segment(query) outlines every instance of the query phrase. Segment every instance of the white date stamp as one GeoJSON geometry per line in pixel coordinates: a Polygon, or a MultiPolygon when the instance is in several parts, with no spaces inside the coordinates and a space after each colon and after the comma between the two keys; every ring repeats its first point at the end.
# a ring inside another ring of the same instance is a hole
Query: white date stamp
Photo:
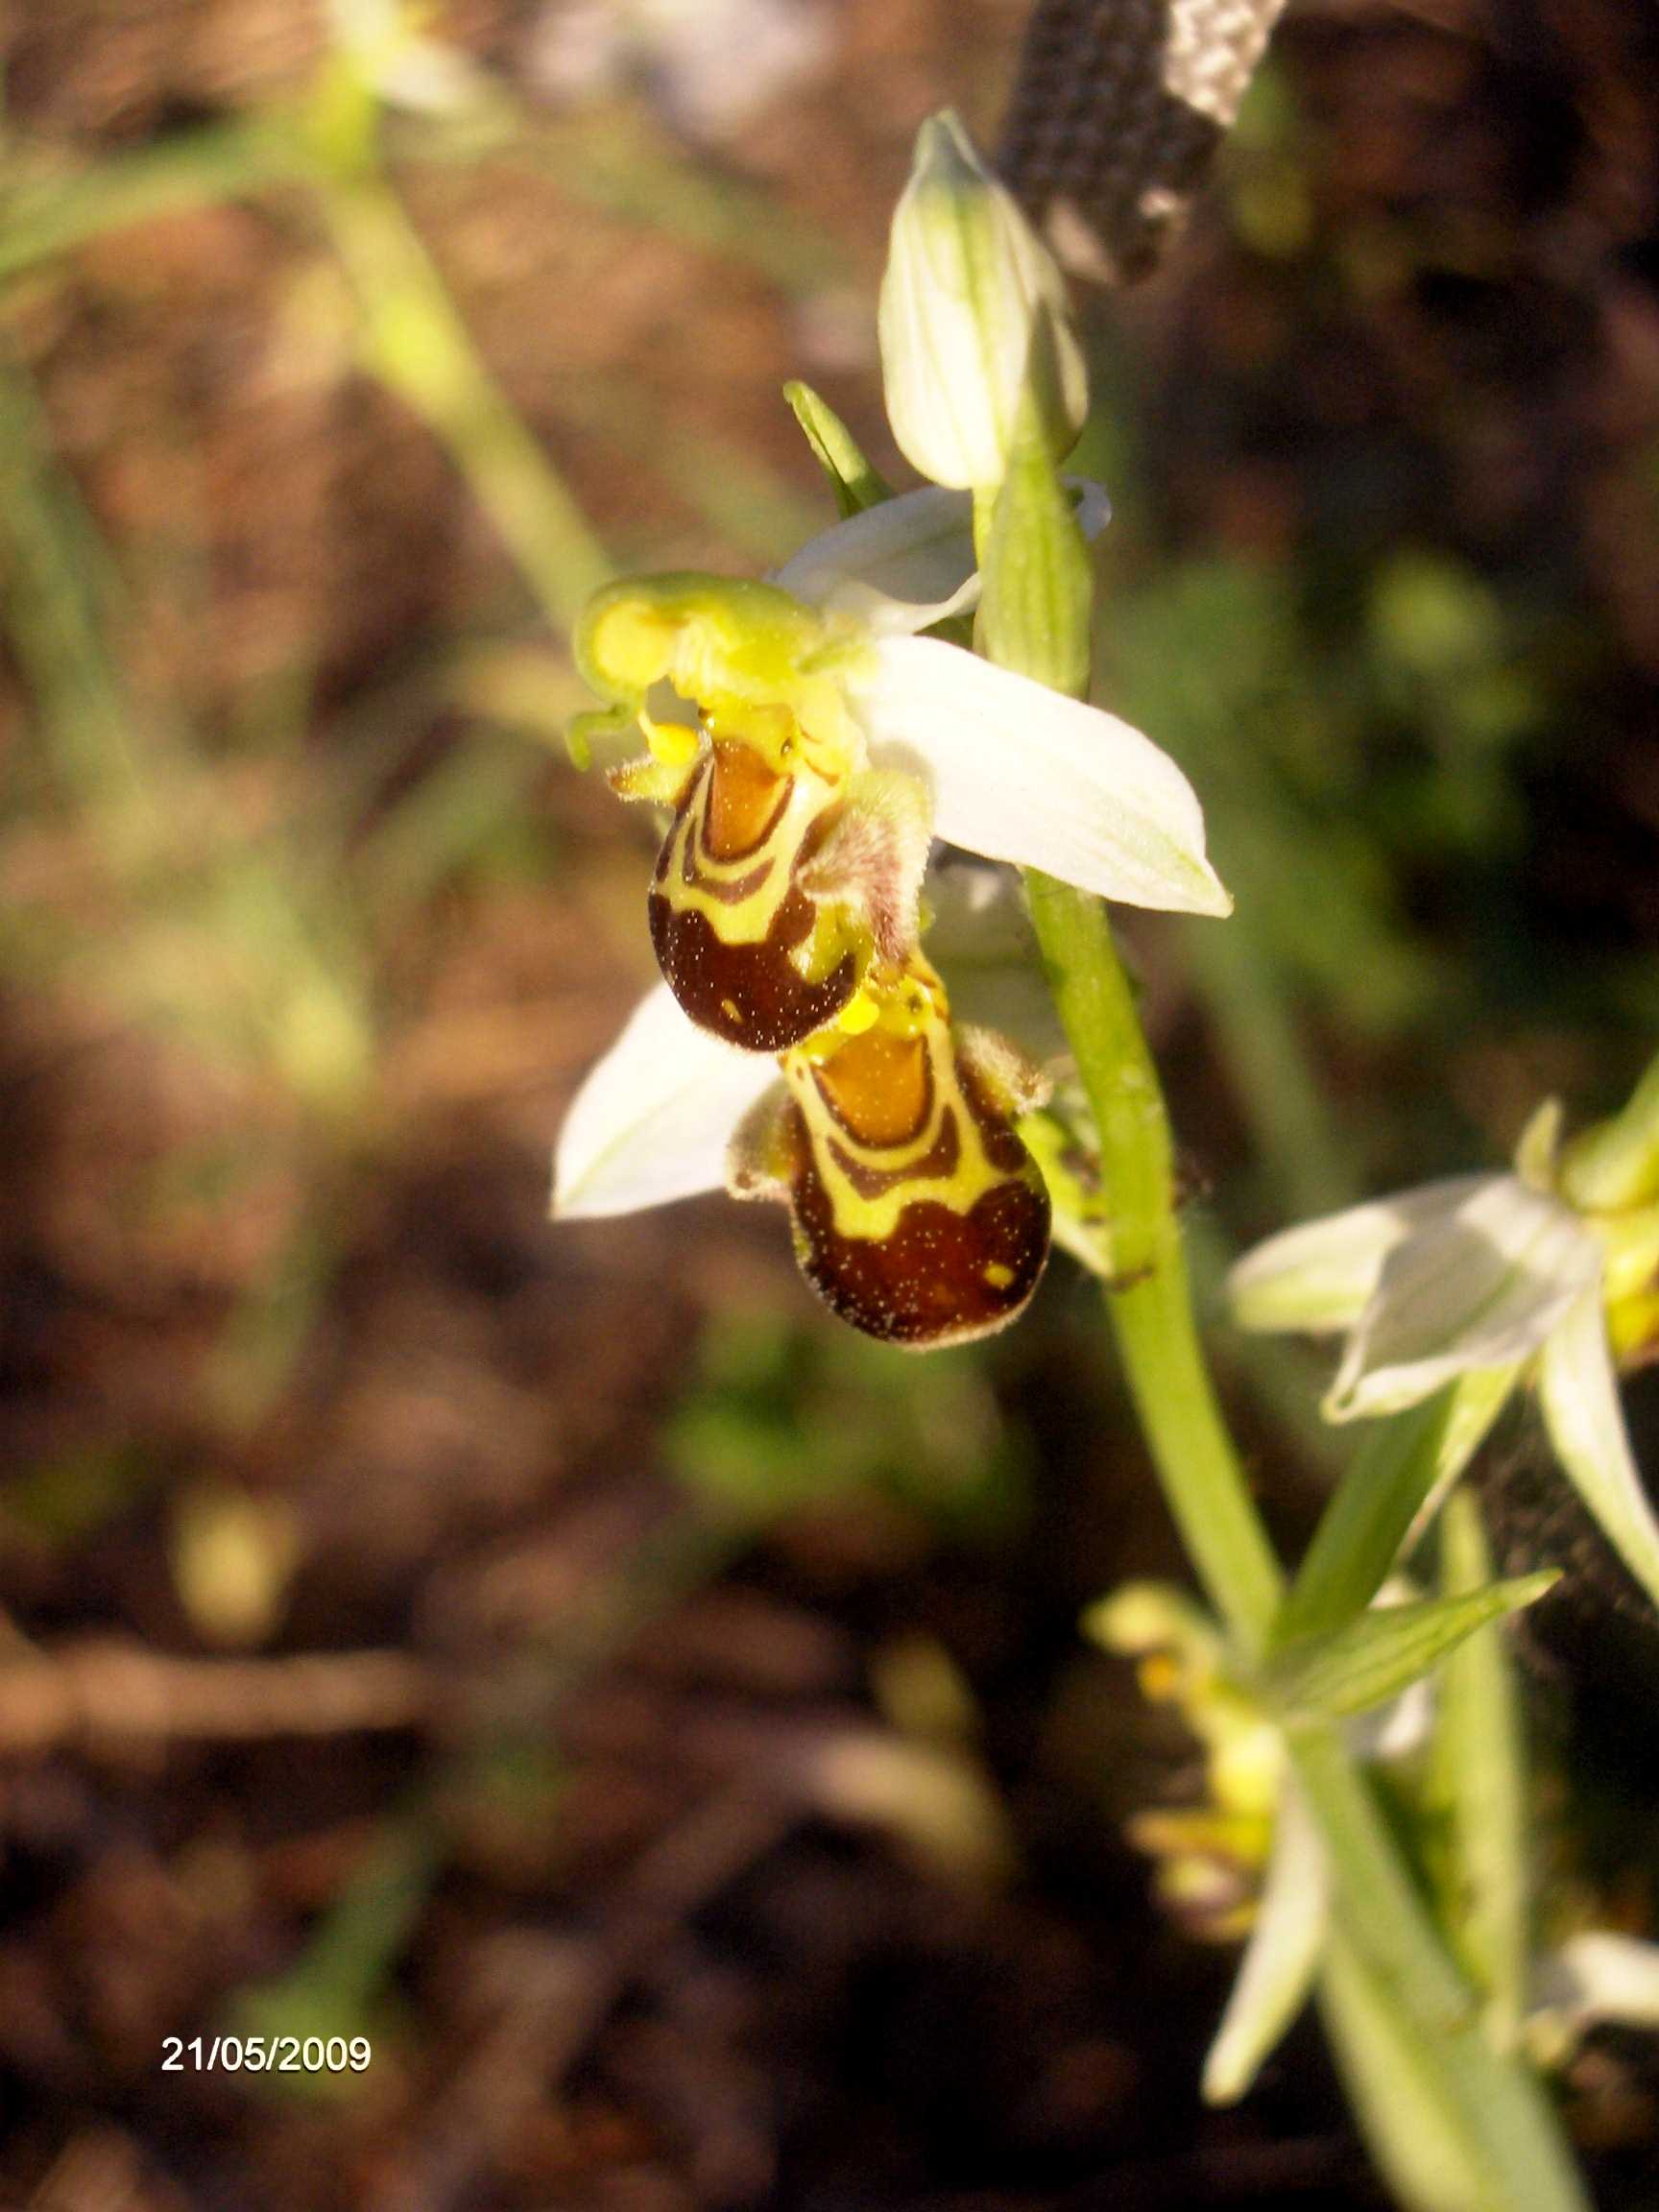
{"type": "Polygon", "coordinates": [[[220,2034],[188,2038],[166,2036],[162,2040],[161,2071],[210,2071],[323,2074],[365,2073],[371,2063],[371,2045],[368,2037],[220,2034]]]}

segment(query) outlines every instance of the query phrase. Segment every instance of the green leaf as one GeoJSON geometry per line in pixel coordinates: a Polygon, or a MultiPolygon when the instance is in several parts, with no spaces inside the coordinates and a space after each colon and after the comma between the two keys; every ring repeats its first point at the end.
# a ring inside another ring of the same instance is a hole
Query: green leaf
{"type": "Polygon", "coordinates": [[[1090,659],[1090,613],[1093,581],[1087,547],[1070,501],[1048,452],[1036,404],[1027,391],[1018,418],[1007,475],[996,497],[982,561],[984,583],[978,620],[978,642],[988,658],[1074,698],[1087,695],[1090,659]]]}
{"type": "Polygon", "coordinates": [[[801,380],[786,382],[782,394],[830,485],[840,516],[845,519],[892,498],[892,489],[868,461],[843,421],[812,388],[801,380]]]}
{"type": "Polygon", "coordinates": [[[1380,1589],[1415,1528],[1420,1528],[1483,1440],[1515,1384],[1518,1367],[1473,1370],[1422,1404],[1373,1425],[1327,1507],[1275,1627],[1274,1642],[1282,1645],[1332,1629],[1360,1612],[1380,1589]]]}
{"type": "MultiPolygon", "coordinates": [[[[1519,1702],[1510,1656],[1495,1625],[1472,1633],[1446,1660],[1432,1742],[1433,1795],[1445,1813],[1446,1853],[1441,1882],[1445,1915],[1455,1943],[1487,1995],[1487,2022],[1501,2048],[1511,2048],[1519,2034],[1527,1993],[1528,1918],[1525,1749],[1519,1702]]],[[[1450,1499],[1441,1525],[1441,1589],[1447,1600],[1480,1594],[1490,1584],[1491,1561],[1478,1503],[1467,1492],[1450,1499]]]]}
{"type": "MultiPolygon", "coordinates": [[[[352,1872],[296,1960],[278,1976],[243,1985],[229,1999],[225,2020],[231,2033],[248,2036],[385,2040],[380,2011],[391,1974],[428,1901],[438,1865],[434,1836],[419,1814],[390,1819],[361,1865],[352,1872]]],[[[326,2098],[362,2094],[369,2077],[348,2071],[315,2075],[276,2073],[261,2079],[261,2086],[274,2096],[326,2098]]]]}
{"type": "Polygon", "coordinates": [[[1455,1598],[1374,1608],[1336,1630],[1280,1646],[1265,1670],[1262,1685],[1264,1695],[1286,1719],[1341,1719],[1385,1702],[1403,1692],[1484,1623],[1537,1600],[1560,1577],[1552,1570],[1495,1584],[1455,1598]]]}

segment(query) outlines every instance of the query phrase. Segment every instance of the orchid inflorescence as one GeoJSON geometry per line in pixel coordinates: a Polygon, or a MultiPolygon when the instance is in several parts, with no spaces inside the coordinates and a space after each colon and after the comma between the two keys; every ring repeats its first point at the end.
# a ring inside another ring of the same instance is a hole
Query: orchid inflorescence
{"type": "MultiPolygon", "coordinates": [[[[1181,770],[1148,739],[1107,713],[992,663],[938,632],[971,616],[979,597],[974,494],[1012,437],[1027,361],[1055,360],[1051,434],[1062,452],[1082,421],[1081,366],[1046,254],[951,121],[925,129],[883,296],[884,364],[896,430],[937,484],[893,498],[861,462],[830,469],[849,513],[765,583],[672,573],[609,585],[589,603],[575,642],[581,674],[605,703],[572,732],[584,755],[638,732],[646,750],[609,768],[617,794],[670,810],[648,898],[649,929],[663,981],[576,1100],[560,1143],[554,1204],[562,1216],[605,1214],[715,1186],[787,1205],[805,1277],[836,1312],[872,1335],[919,1349],[961,1341],[1001,1327],[1024,1308],[1043,1270],[1050,1234],[1050,1196],[1017,1123],[1046,1096],[1047,1077],[1007,1038],[954,1022],[944,982],[922,950],[925,875],[934,838],[1141,905],[1224,915],[1231,902],[1205,855],[1202,811],[1181,770]],[[938,408],[917,404],[919,362],[937,379],[986,327],[945,282],[943,331],[933,227],[965,177],[982,220],[946,241],[986,266],[1005,362],[957,383],[960,436],[937,436],[938,408]]],[[[820,455],[852,452],[847,432],[813,397],[798,401],[820,455]]],[[[1077,482],[1070,488],[1084,535],[1097,535],[1109,512],[1098,487],[1077,482]]]]}

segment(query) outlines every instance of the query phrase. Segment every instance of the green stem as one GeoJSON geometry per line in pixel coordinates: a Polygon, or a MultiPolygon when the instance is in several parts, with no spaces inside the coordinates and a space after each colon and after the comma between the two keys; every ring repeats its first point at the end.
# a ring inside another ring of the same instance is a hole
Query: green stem
{"type": "MultiPolygon", "coordinates": [[[[1463,2142],[1480,2182],[1476,2203],[1485,2212],[1588,2212],[1588,2201],[1548,2097],[1529,2067],[1499,2051],[1489,2038],[1480,2004],[1441,1940],[1372,1793],[1334,1731],[1322,1728],[1290,1734],[1290,1747],[1297,1780],[1319,1826],[1336,1879],[1337,1926],[1341,1941],[1363,1959],[1395,2021],[1404,2026],[1440,2080],[1449,2123],[1463,2142]]],[[[1384,2121],[1376,2130],[1385,2142],[1399,2133],[1384,2121]]]]}
{"type": "MultiPolygon", "coordinates": [[[[1199,1575],[1247,1666],[1262,1655],[1275,1625],[1284,1582],[1213,1389],[1197,1334],[1176,1207],[1173,1139],[1158,1075],[1103,906],[1096,899],[1035,872],[1026,880],[1038,942],[1094,1121],[1111,1221],[1107,1305],[1127,1381],[1169,1507],[1199,1575]]],[[[1295,1780],[1321,1835],[1334,1875],[1336,1948],[1356,1964],[1349,1983],[1385,2024],[1393,2052],[1407,2054],[1417,2084],[1429,2083],[1442,2135],[1471,2184],[1455,2212],[1581,2212],[1583,2199],[1537,2080],[1487,2042],[1475,1993],[1448,1953],[1375,1796],[1332,1728],[1302,1724],[1286,1733],[1295,1780]]],[[[997,504],[975,497],[975,534],[986,574],[977,633],[989,656],[1074,697],[1087,691],[1089,579],[1079,534],[1042,452],[1029,433],[1020,439],[997,504]]],[[[1360,2101],[1386,2161],[1422,2211],[1454,2212],[1407,2180],[1409,2120],[1375,2097],[1360,2101]]],[[[1413,1457],[1410,1482],[1401,1478],[1380,1536],[1422,1502],[1439,1453],[1413,1457]]],[[[1364,1575],[1381,1553],[1381,1539],[1350,1491],[1342,1510],[1365,1525],[1364,1575]]]]}
{"type": "MultiPolygon", "coordinates": [[[[1108,1306],[1126,1377],[1172,1513],[1211,1599],[1246,1652],[1260,1651],[1273,1624],[1282,1580],[1209,1380],[1192,1315],[1175,1205],[1172,1140],[1160,1085],[1100,902],[1043,876],[1028,878],[1033,917],[1060,1013],[1097,1124],[1103,1183],[1113,1196],[1115,1281],[1107,1286],[1108,1306]]],[[[1298,1783],[1319,1827],[1335,1875],[1340,1939],[1363,1962],[1372,1986],[1444,2098],[1446,2124],[1479,2177],[1478,2203],[1501,2212],[1570,2212],[1584,2200],[1537,2080],[1490,2047],[1475,1995],[1446,1951],[1372,1793],[1333,1730],[1298,1729],[1290,1743],[1298,1783]]],[[[1384,1518],[1407,1524],[1432,1475],[1434,1452],[1400,1451],[1405,1472],[1384,1518]]],[[[1428,1418],[1404,1430],[1395,1450],[1423,1431],[1437,1443],[1444,1425],[1428,1418]]]]}
{"type": "Polygon", "coordinates": [[[1035,871],[1026,878],[1032,913],[1058,1011],[1073,1050],[1097,1128],[1103,1178],[1111,1196],[1113,1278],[1107,1286],[1108,1307],[1135,1405],[1184,1540],[1212,1601],[1247,1648],[1262,1646],[1279,1601],[1281,1576],[1217,1405],[1193,1327],[1186,1264],[1174,1205],[1174,1151],[1158,1079],[1103,907],[1098,901],[1035,871]]]}

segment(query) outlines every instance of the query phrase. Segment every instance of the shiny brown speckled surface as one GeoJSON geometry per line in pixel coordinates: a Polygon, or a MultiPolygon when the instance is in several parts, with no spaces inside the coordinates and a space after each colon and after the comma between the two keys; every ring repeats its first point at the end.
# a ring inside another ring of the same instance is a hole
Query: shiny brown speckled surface
{"type": "Polygon", "coordinates": [[[715,743],[697,766],[661,853],[649,900],[649,928],[660,968],[680,1004],[698,1025],[745,1049],[776,1053],[797,1046],[834,1018],[856,989],[859,967],[850,951],[817,981],[804,974],[797,958],[816,924],[818,908],[794,879],[833,824],[840,803],[831,796],[801,831],[795,778],[767,774],[743,746],[715,743]]]}
{"type": "MultiPolygon", "coordinates": [[[[956,1063],[956,1103],[945,1103],[934,1143],[923,1160],[883,1173],[863,1169],[860,1184],[931,1181],[951,1172],[964,1145],[960,1113],[971,1114],[985,1158],[1000,1178],[966,1206],[932,1194],[903,1206],[890,1234],[879,1238],[845,1234],[836,1221],[833,1192],[824,1172],[820,1147],[834,1148],[839,1174],[850,1177],[854,1165],[838,1147],[837,1126],[861,1139],[898,1150],[920,1136],[931,1109],[933,1085],[917,1089],[918,1108],[910,1127],[895,1131],[885,1118],[893,1092],[885,1083],[871,1090],[875,1119],[861,1114],[857,1074],[834,1080],[835,1061],[814,1075],[827,1111],[822,1127],[814,1127],[798,1103],[791,1103],[784,1125],[797,1259],[813,1288],[840,1317],[878,1339],[916,1349],[932,1348],[990,1334],[1017,1316],[1033,1294],[1046,1262],[1050,1237],[1050,1203],[1040,1171],[1012,1124],[967,1066],[956,1063]]],[[[837,1060],[893,1050],[887,1039],[854,1039],[837,1060]]]]}

